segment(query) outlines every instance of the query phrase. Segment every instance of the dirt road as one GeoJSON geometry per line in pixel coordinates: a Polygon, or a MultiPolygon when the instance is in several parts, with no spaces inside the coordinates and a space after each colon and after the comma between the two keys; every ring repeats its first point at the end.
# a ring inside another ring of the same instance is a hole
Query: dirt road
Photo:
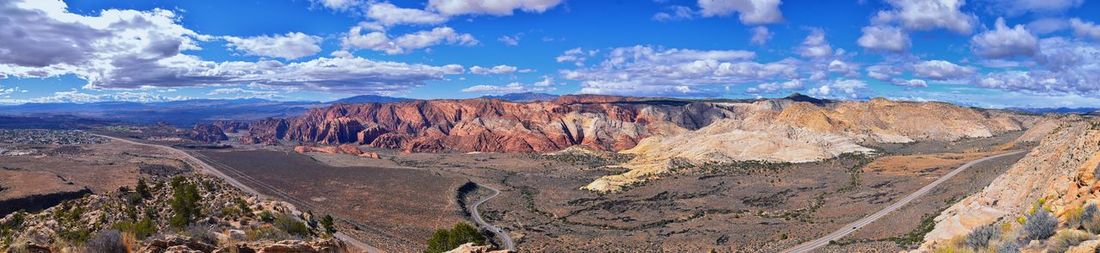
{"type": "Polygon", "coordinates": [[[478,207],[485,202],[500,195],[500,191],[494,188],[483,185],[479,185],[494,192],[490,195],[483,198],[474,203],[470,209],[473,218],[479,227],[482,227],[495,234],[497,238],[501,240],[503,248],[513,252],[516,251],[514,243],[508,234],[502,229],[484,221],[479,212],[478,207]]]}

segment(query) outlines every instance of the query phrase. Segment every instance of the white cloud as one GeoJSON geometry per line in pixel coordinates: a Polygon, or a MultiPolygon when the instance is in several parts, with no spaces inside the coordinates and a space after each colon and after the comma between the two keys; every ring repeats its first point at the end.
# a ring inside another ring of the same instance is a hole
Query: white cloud
{"type": "Polygon", "coordinates": [[[965,4],[965,0],[887,0],[888,3],[896,9],[879,12],[874,18],[875,23],[881,24],[893,21],[900,23],[905,28],[911,30],[930,30],[938,28],[943,28],[961,34],[967,34],[971,33],[977,18],[975,16],[961,12],[960,8],[965,4]]]}
{"type": "Polygon", "coordinates": [[[245,89],[238,87],[233,88],[220,88],[212,90],[205,95],[212,96],[222,96],[225,98],[233,99],[252,98],[258,98],[273,99],[282,97],[279,91],[269,90],[255,90],[245,89]]]}
{"type": "Polygon", "coordinates": [[[498,38],[498,42],[499,41],[506,45],[511,46],[518,46],[521,39],[522,34],[518,34],[512,36],[504,35],[498,38]]]}
{"type": "Polygon", "coordinates": [[[867,84],[861,80],[849,79],[838,79],[818,87],[809,89],[807,93],[812,96],[830,98],[858,98],[861,91],[867,88],[867,84]]]}
{"type": "Polygon", "coordinates": [[[772,38],[774,34],[770,32],[768,28],[763,26],[758,26],[751,29],[752,35],[750,39],[750,43],[758,45],[764,45],[772,38]]]}
{"type": "Polygon", "coordinates": [[[907,80],[901,79],[897,79],[899,80],[894,80],[890,83],[896,84],[895,85],[911,87],[927,87],[927,82],[923,80],[919,79],[911,79],[907,80]]]}
{"type": "Polygon", "coordinates": [[[360,6],[363,2],[360,0],[311,0],[314,4],[318,4],[325,7],[336,10],[344,11],[352,9],[352,8],[360,6]]]}
{"type": "Polygon", "coordinates": [[[875,25],[862,28],[863,35],[857,40],[858,45],[868,49],[895,52],[899,53],[907,51],[910,46],[910,40],[908,34],[896,27],[890,26],[875,25]]]}
{"type": "Polygon", "coordinates": [[[594,56],[599,50],[590,50],[586,51],[582,48],[574,48],[564,52],[562,55],[556,57],[555,60],[560,63],[567,62],[573,63],[577,66],[583,66],[585,63],[588,57],[594,56]]]}
{"type": "Polygon", "coordinates": [[[767,63],[754,62],[755,53],[747,51],[729,50],[714,50],[706,51],[686,49],[666,49],[640,46],[617,48],[610,51],[601,63],[594,67],[561,71],[566,79],[581,81],[581,93],[633,95],[704,95],[713,93],[716,86],[763,82],[779,79],[786,80],[795,78],[798,74],[798,61],[790,59],[767,63]]]}
{"type": "Polygon", "coordinates": [[[518,68],[514,66],[504,65],[499,65],[489,68],[478,66],[474,66],[469,69],[471,73],[476,74],[482,75],[491,74],[509,74],[517,72],[518,68]]]}
{"type": "Polygon", "coordinates": [[[1059,31],[1067,28],[1070,24],[1070,22],[1064,19],[1058,18],[1040,18],[1033,21],[1027,24],[1026,29],[1038,35],[1051,33],[1059,31]]]}
{"type": "Polygon", "coordinates": [[[784,20],[779,7],[781,0],[698,0],[698,4],[701,9],[701,13],[703,17],[720,16],[726,16],[735,12],[739,13],[740,21],[745,24],[770,24],[782,22],[784,20]]]}
{"type": "Polygon", "coordinates": [[[824,31],[820,29],[813,29],[809,35],[804,40],[801,45],[797,50],[801,56],[809,58],[820,58],[830,56],[833,54],[833,49],[826,40],[824,31]]]}
{"type": "Polygon", "coordinates": [[[450,16],[461,15],[477,15],[482,14],[498,16],[507,16],[511,15],[518,9],[527,12],[541,13],[560,4],[563,0],[428,0],[428,9],[436,11],[441,14],[450,16]]]}
{"type": "Polygon", "coordinates": [[[756,86],[747,88],[745,92],[752,93],[768,93],[775,92],[781,90],[789,90],[800,89],[804,87],[803,81],[800,79],[793,79],[788,81],[780,82],[768,82],[759,84],[756,86]]]}
{"type": "Polygon", "coordinates": [[[1073,31],[1076,36],[1081,37],[1089,38],[1095,40],[1100,40],[1100,26],[1092,22],[1088,22],[1077,18],[1070,19],[1070,25],[1073,31]]]}
{"type": "Polygon", "coordinates": [[[1083,4],[1085,0],[1001,0],[997,1],[990,1],[992,9],[996,12],[1011,16],[1021,15],[1026,13],[1049,14],[1056,14],[1061,13],[1069,9],[1077,7],[1083,4]]]}
{"type": "Polygon", "coordinates": [[[422,25],[439,24],[447,21],[448,17],[440,14],[419,9],[403,8],[396,6],[388,2],[382,2],[380,3],[371,3],[365,10],[365,15],[375,21],[380,23],[385,26],[390,26],[404,24],[413,24],[422,25]]]}
{"type": "Polygon", "coordinates": [[[555,90],[547,85],[543,86],[535,85],[527,85],[517,82],[513,82],[505,85],[477,85],[465,88],[462,92],[472,93],[495,94],[517,93],[530,92],[545,92],[555,90]]]}
{"type": "Polygon", "coordinates": [[[974,82],[977,86],[1041,94],[1070,94],[1095,96],[1100,95],[1100,77],[1100,45],[1067,39],[1059,37],[1041,39],[1039,44],[1040,49],[1035,57],[1040,66],[1030,68],[1026,71],[1016,70],[1010,70],[985,74],[974,82]]]}
{"type": "Polygon", "coordinates": [[[913,65],[913,70],[914,74],[920,77],[936,80],[958,80],[972,77],[977,71],[974,67],[961,66],[947,61],[939,60],[930,60],[917,63],[913,65]]]}
{"type": "Polygon", "coordinates": [[[989,58],[1006,58],[1016,56],[1030,56],[1035,54],[1038,49],[1038,38],[1027,30],[1024,26],[1017,24],[1014,28],[1009,28],[1005,23],[1004,18],[998,18],[995,24],[995,29],[975,35],[971,40],[972,50],[977,54],[989,58]]]}
{"type": "Polygon", "coordinates": [[[175,101],[191,99],[190,97],[180,96],[165,96],[143,92],[122,92],[102,94],[95,94],[85,93],[74,90],[64,91],[56,92],[49,96],[21,99],[14,99],[6,98],[0,99],[0,104],[46,103],[91,103],[109,101],[138,102],[145,103],[175,101]]]}
{"type": "Polygon", "coordinates": [[[431,30],[424,30],[399,36],[393,39],[383,31],[375,31],[363,34],[363,26],[354,26],[341,41],[344,48],[352,48],[367,49],[384,52],[388,54],[399,54],[408,53],[415,50],[442,44],[470,46],[480,43],[471,34],[465,33],[457,33],[453,28],[447,27],[438,27],[431,30]]]}
{"type": "Polygon", "coordinates": [[[867,67],[866,71],[868,77],[878,80],[883,81],[891,80],[895,76],[901,75],[903,71],[902,68],[892,64],[880,64],[867,67]]]}
{"type": "Polygon", "coordinates": [[[242,51],[249,55],[281,58],[290,60],[313,55],[319,53],[321,49],[320,45],[322,38],[301,33],[296,32],[292,32],[284,35],[266,36],[268,35],[244,38],[229,36],[222,37],[230,43],[227,46],[238,51],[242,51]]]}
{"type": "Polygon", "coordinates": [[[667,12],[659,12],[655,14],[652,18],[654,20],[663,22],[672,21],[689,20],[694,18],[696,14],[694,10],[689,7],[676,5],[668,8],[670,10],[667,12]]]}

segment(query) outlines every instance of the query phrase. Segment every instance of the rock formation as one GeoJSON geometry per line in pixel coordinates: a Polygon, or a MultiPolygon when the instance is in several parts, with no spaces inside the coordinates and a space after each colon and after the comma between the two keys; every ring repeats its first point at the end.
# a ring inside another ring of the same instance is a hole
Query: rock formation
{"type": "Polygon", "coordinates": [[[924,250],[953,238],[967,234],[976,227],[1000,221],[1015,222],[1016,218],[1026,212],[1041,199],[1047,208],[1061,218],[1068,210],[1082,206],[1087,201],[1096,201],[1100,195],[1100,185],[1095,178],[1100,167],[1100,121],[1084,119],[1078,116],[1066,116],[1040,125],[1054,124],[1055,127],[1037,127],[1032,129],[1021,138],[1045,134],[1040,144],[980,192],[966,198],[948,208],[937,217],[935,228],[925,236],[924,250]]]}
{"type": "Polygon", "coordinates": [[[226,136],[222,128],[216,125],[212,124],[196,124],[193,128],[188,134],[188,138],[192,140],[209,143],[212,143],[220,141],[228,140],[228,136],[226,136]]]}

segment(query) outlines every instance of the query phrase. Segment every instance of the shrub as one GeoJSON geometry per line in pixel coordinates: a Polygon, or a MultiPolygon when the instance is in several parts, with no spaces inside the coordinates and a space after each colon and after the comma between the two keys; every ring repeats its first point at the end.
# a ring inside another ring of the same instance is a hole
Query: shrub
{"type": "Polygon", "coordinates": [[[996,253],[1019,253],[1020,251],[1020,246],[1016,242],[1012,240],[1009,240],[1004,242],[1000,246],[996,248],[996,253]]]}
{"type": "Polygon", "coordinates": [[[335,223],[333,217],[330,215],[325,215],[320,222],[326,233],[327,233],[331,234],[336,232],[335,223]]]}
{"type": "Polygon", "coordinates": [[[151,195],[149,187],[146,183],[144,179],[139,178],[137,184],[135,188],[136,193],[138,193],[141,197],[146,199],[151,197],[151,195]]]}
{"type": "Polygon", "coordinates": [[[291,236],[287,233],[283,231],[268,225],[257,227],[258,228],[250,229],[245,231],[245,235],[248,240],[253,241],[267,240],[276,241],[291,239],[291,236]]]}
{"type": "Polygon", "coordinates": [[[187,181],[182,177],[177,177],[172,180],[173,197],[170,203],[173,210],[173,214],[170,220],[170,224],[174,227],[179,228],[184,228],[191,224],[195,218],[200,217],[200,207],[198,202],[202,199],[195,184],[187,181]]]}
{"type": "Polygon", "coordinates": [[[271,213],[270,212],[265,210],[266,211],[261,212],[259,216],[261,221],[269,223],[274,222],[275,218],[275,216],[271,213]]]}
{"type": "Polygon", "coordinates": [[[116,230],[103,230],[91,237],[85,245],[85,249],[89,252],[116,253],[127,253],[127,248],[120,232],[116,230]]]}
{"type": "Polygon", "coordinates": [[[1066,227],[1070,229],[1077,229],[1081,224],[1083,220],[1084,213],[1084,209],[1080,207],[1070,207],[1065,210],[1063,214],[1063,218],[1065,222],[1066,227]]]}
{"type": "Polygon", "coordinates": [[[148,217],[144,217],[139,221],[135,222],[129,221],[125,221],[119,222],[112,226],[115,229],[132,234],[138,239],[144,239],[156,233],[157,229],[152,219],[148,217]]]}
{"type": "Polygon", "coordinates": [[[292,235],[299,236],[307,236],[311,234],[310,228],[304,223],[300,221],[296,220],[289,216],[285,215],[280,215],[275,218],[273,225],[278,228],[292,235]]]}
{"type": "Polygon", "coordinates": [[[1056,234],[1049,244],[1048,252],[1055,253],[1061,253],[1066,252],[1069,248],[1080,244],[1085,241],[1091,240],[1093,236],[1086,232],[1078,230],[1063,230],[1056,234]]]}
{"type": "Polygon", "coordinates": [[[241,212],[244,216],[250,216],[254,215],[252,213],[253,211],[249,206],[247,202],[240,198],[236,198],[235,201],[237,203],[237,207],[241,212]]]}
{"type": "Polygon", "coordinates": [[[998,228],[995,224],[991,224],[983,226],[977,228],[967,235],[964,241],[967,248],[978,250],[983,249],[989,246],[990,241],[995,238],[997,238],[999,233],[998,228]]]}
{"type": "Polygon", "coordinates": [[[1044,209],[1040,209],[1035,212],[1027,216],[1027,220],[1023,227],[1023,232],[1024,239],[1033,240],[1041,240],[1046,239],[1054,235],[1058,222],[1052,213],[1044,209]]]}
{"type": "Polygon", "coordinates": [[[428,241],[428,248],[425,252],[432,253],[438,253],[445,252],[467,243],[473,243],[476,245],[484,245],[487,239],[474,227],[466,223],[458,223],[449,230],[445,229],[438,229],[428,241]]]}
{"type": "Polygon", "coordinates": [[[1091,203],[1086,205],[1083,211],[1081,217],[1081,227],[1087,231],[1091,233],[1100,233],[1100,213],[1098,213],[1098,209],[1096,203],[1091,203]]]}

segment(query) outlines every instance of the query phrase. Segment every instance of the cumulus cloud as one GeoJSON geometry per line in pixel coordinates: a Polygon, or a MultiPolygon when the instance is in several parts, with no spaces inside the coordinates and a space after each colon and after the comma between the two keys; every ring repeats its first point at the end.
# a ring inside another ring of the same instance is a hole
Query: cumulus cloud
{"type": "Polygon", "coordinates": [[[1085,0],[1001,0],[999,1],[989,1],[991,5],[990,8],[995,12],[1011,16],[1021,15],[1026,13],[1049,14],[1054,14],[1061,13],[1069,9],[1077,7],[1083,4],[1085,0]]]}
{"type": "Polygon", "coordinates": [[[505,44],[505,45],[512,46],[518,46],[521,38],[521,35],[517,34],[512,36],[504,35],[498,38],[498,41],[505,44]]]}
{"type": "Polygon", "coordinates": [[[365,15],[369,18],[385,26],[390,26],[402,24],[415,24],[419,25],[438,24],[448,21],[448,17],[440,14],[419,9],[407,8],[402,8],[394,5],[388,2],[370,4],[365,10],[365,15]]]}
{"type": "Polygon", "coordinates": [[[858,98],[861,91],[866,89],[867,85],[864,81],[852,79],[838,79],[814,88],[809,89],[807,93],[812,96],[830,98],[858,98]]]}
{"type": "Polygon", "coordinates": [[[244,38],[231,36],[225,36],[224,39],[230,43],[227,46],[235,50],[243,52],[250,55],[281,58],[290,60],[313,55],[319,53],[321,49],[320,45],[322,38],[301,33],[296,32],[292,32],[284,35],[266,36],[260,36],[244,38]]]}
{"type": "Polygon", "coordinates": [[[345,48],[367,49],[384,52],[388,54],[399,54],[408,53],[420,49],[442,44],[469,46],[477,45],[480,42],[470,34],[466,33],[458,33],[453,28],[447,27],[439,27],[428,30],[424,30],[399,36],[395,38],[391,38],[385,31],[374,31],[363,34],[364,26],[354,26],[346,35],[342,40],[342,46],[345,48]]]}
{"type": "Polygon", "coordinates": [[[769,93],[778,91],[783,90],[787,90],[802,89],[804,86],[802,79],[793,79],[788,81],[780,82],[771,82],[761,83],[756,86],[747,88],[746,91],[748,93],[769,93]]]}
{"type": "Polygon", "coordinates": [[[857,40],[857,44],[865,48],[875,50],[894,52],[898,53],[907,51],[911,44],[908,34],[896,27],[892,26],[886,26],[876,25],[862,28],[863,35],[857,40]]]}
{"type": "Polygon", "coordinates": [[[64,91],[55,92],[51,95],[33,98],[23,99],[0,98],[0,103],[5,104],[44,103],[90,103],[110,101],[137,102],[145,103],[175,101],[191,99],[193,98],[182,96],[167,96],[145,92],[136,92],[128,91],[104,94],[96,94],[86,93],[74,90],[64,91]]]}
{"type": "Polygon", "coordinates": [[[751,25],[760,24],[769,24],[778,23],[783,21],[783,17],[779,7],[781,0],[698,0],[698,5],[701,9],[700,14],[705,17],[718,16],[727,16],[735,12],[740,14],[739,18],[742,23],[751,25]]]}
{"type": "Polygon", "coordinates": [[[879,12],[873,20],[877,23],[897,22],[903,27],[910,30],[930,30],[940,28],[946,29],[961,34],[967,34],[971,33],[977,18],[973,15],[964,13],[959,9],[965,4],[965,0],[886,0],[895,9],[879,12]]]}
{"type": "Polygon", "coordinates": [[[755,53],[747,51],[733,50],[712,50],[666,49],[640,45],[612,49],[601,63],[596,66],[571,70],[563,70],[562,75],[567,79],[581,81],[581,93],[635,95],[712,95],[716,86],[735,84],[754,83],[775,80],[789,80],[797,77],[798,60],[788,59],[767,63],[754,62],[755,53]]]}
{"type": "Polygon", "coordinates": [[[758,26],[751,29],[752,35],[750,39],[750,43],[758,45],[763,45],[767,43],[774,35],[767,27],[762,26],[758,26]]]}
{"type": "Polygon", "coordinates": [[[527,12],[541,13],[560,4],[563,0],[429,0],[428,5],[428,10],[433,10],[444,15],[452,16],[459,15],[479,15],[481,14],[499,16],[508,16],[513,15],[514,11],[518,9],[527,12]]]}
{"type": "Polygon", "coordinates": [[[892,84],[900,86],[913,87],[927,87],[927,82],[923,80],[919,79],[911,79],[907,80],[903,79],[896,79],[891,82],[892,84]]]}
{"type": "Polygon", "coordinates": [[[476,74],[482,75],[491,74],[509,74],[517,72],[519,70],[516,66],[502,65],[498,65],[489,68],[478,66],[474,66],[469,69],[471,73],[476,74]]]}
{"type": "Polygon", "coordinates": [[[971,39],[972,50],[977,54],[989,58],[1006,58],[1016,56],[1031,56],[1035,54],[1038,49],[1038,38],[1027,30],[1023,25],[1017,25],[1011,28],[1006,25],[1003,18],[998,18],[995,24],[994,30],[987,31],[976,35],[971,39]]]}
{"type": "Polygon", "coordinates": [[[946,61],[940,60],[929,60],[920,62],[913,65],[913,73],[917,76],[937,80],[957,80],[970,78],[977,72],[975,68],[972,67],[962,66],[946,61]]]}
{"type": "Polygon", "coordinates": [[[582,48],[574,48],[564,52],[562,55],[555,57],[555,60],[560,63],[567,62],[573,63],[577,66],[583,66],[588,58],[594,56],[599,50],[590,50],[586,51],[582,48]]]}
{"type": "Polygon", "coordinates": [[[310,0],[315,4],[317,4],[331,9],[343,11],[349,10],[359,6],[363,3],[361,0],[310,0]]]}
{"type": "Polygon", "coordinates": [[[801,45],[797,50],[800,56],[811,58],[818,58],[830,56],[833,54],[833,49],[826,40],[824,31],[820,29],[813,29],[809,35],[804,40],[801,45]]]}
{"type": "Polygon", "coordinates": [[[1070,22],[1064,19],[1058,18],[1043,18],[1034,20],[1027,24],[1026,28],[1033,33],[1038,35],[1051,33],[1059,31],[1067,28],[1070,24],[1070,22]]]}
{"type": "Polygon", "coordinates": [[[977,79],[974,83],[979,86],[1009,90],[1043,94],[1070,94],[1095,96],[1100,93],[1100,83],[1095,81],[1100,79],[1100,45],[1057,37],[1040,40],[1039,45],[1040,49],[1035,57],[1040,66],[1026,70],[1011,70],[988,73],[977,79]]]}
{"type": "Polygon", "coordinates": [[[1077,18],[1070,19],[1070,25],[1072,28],[1074,35],[1080,37],[1089,38],[1095,40],[1100,40],[1100,26],[1092,22],[1088,22],[1077,18]]]}
{"type": "Polygon", "coordinates": [[[867,67],[866,71],[866,75],[871,78],[882,81],[892,80],[894,77],[902,74],[903,70],[902,68],[893,64],[880,64],[867,67]]]}

